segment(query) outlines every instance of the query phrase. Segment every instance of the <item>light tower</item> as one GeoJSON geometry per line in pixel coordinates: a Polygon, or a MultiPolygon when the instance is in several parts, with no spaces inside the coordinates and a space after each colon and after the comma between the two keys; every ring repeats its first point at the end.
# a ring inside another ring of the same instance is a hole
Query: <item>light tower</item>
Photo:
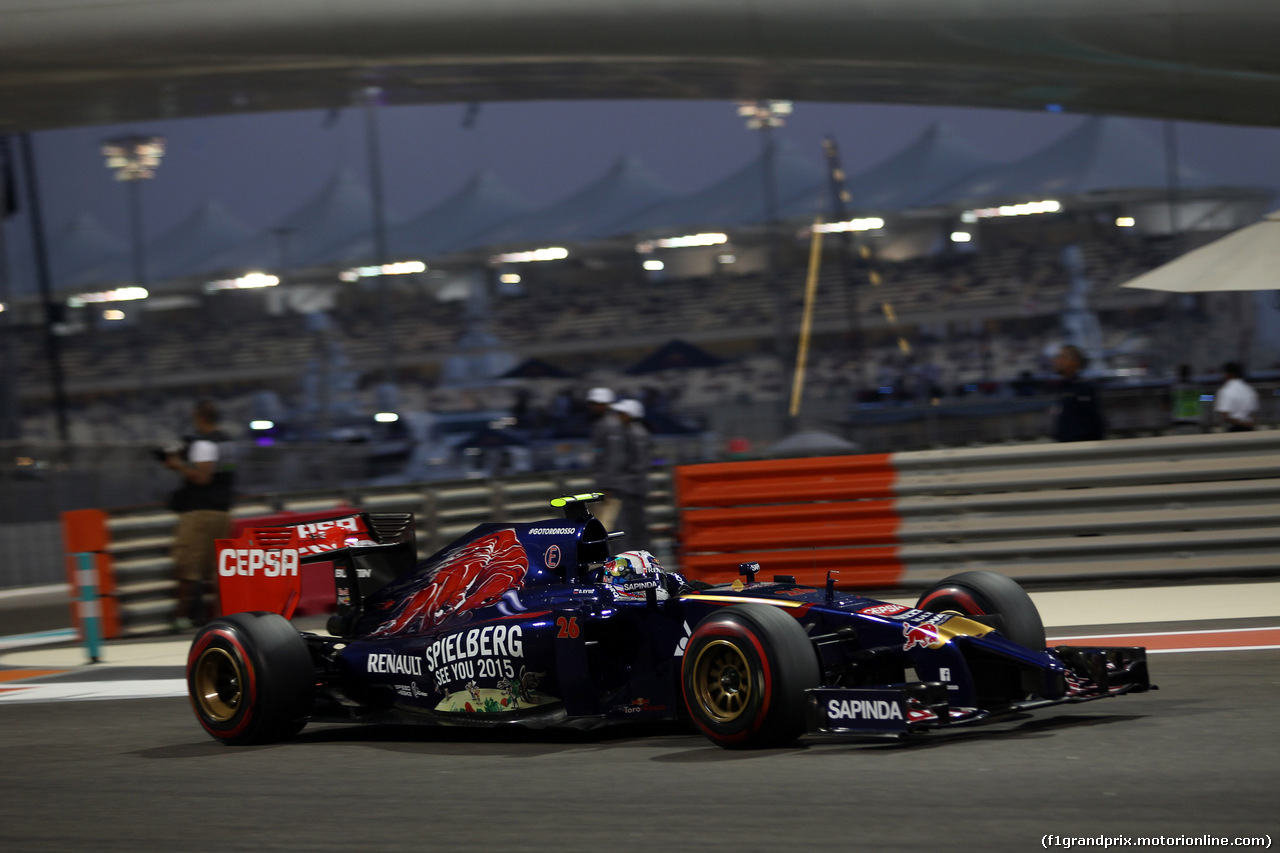
{"type": "MultiPolygon", "coordinates": [[[[130,218],[132,269],[134,285],[145,290],[148,286],[143,228],[141,182],[154,177],[165,151],[165,140],[160,136],[126,135],[104,140],[101,150],[108,168],[114,172],[117,180],[126,183],[130,218]]],[[[145,324],[139,322],[137,339],[144,400],[149,395],[151,383],[145,324]]]]}
{"type": "MultiPolygon", "coordinates": [[[[789,310],[790,304],[779,274],[781,247],[781,236],[779,228],[778,193],[776,167],[776,145],[773,130],[785,125],[785,118],[793,112],[791,101],[768,100],[738,102],[738,115],[746,120],[747,129],[760,130],[762,145],[762,175],[764,210],[768,235],[767,263],[769,284],[775,295],[775,349],[780,362],[781,376],[781,387],[785,387],[789,372],[786,354],[790,337],[789,310]]],[[[788,402],[783,398],[781,411],[785,414],[788,402]]]]}
{"type": "Polygon", "coordinates": [[[128,135],[104,140],[102,151],[107,167],[113,171],[117,180],[127,184],[128,192],[132,247],[133,277],[137,286],[146,288],[147,280],[144,247],[140,182],[154,177],[165,151],[165,140],[158,136],[128,135]]]}

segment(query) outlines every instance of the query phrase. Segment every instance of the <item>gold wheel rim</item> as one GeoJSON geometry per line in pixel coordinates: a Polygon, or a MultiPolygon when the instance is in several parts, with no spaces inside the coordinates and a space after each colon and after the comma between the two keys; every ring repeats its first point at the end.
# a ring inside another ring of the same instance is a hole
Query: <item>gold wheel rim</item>
{"type": "Polygon", "coordinates": [[[240,666],[233,656],[223,649],[214,647],[204,650],[195,666],[194,685],[196,698],[203,713],[215,721],[224,722],[232,718],[240,707],[243,694],[243,680],[240,666]]]}
{"type": "Polygon", "coordinates": [[[718,723],[730,723],[738,719],[746,710],[751,699],[751,672],[750,665],[740,649],[734,644],[726,640],[717,639],[710,642],[699,652],[693,668],[693,684],[695,699],[707,716],[718,723]]]}

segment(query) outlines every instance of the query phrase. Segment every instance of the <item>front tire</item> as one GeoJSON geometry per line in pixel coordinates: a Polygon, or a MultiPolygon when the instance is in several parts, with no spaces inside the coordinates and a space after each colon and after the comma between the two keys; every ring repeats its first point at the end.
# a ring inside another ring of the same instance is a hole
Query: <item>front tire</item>
{"type": "Polygon", "coordinates": [[[993,616],[999,618],[1001,632],[1010,640],[1033,650],[1040,651],[1046,647],[1046,637],[1041,618],[1035,605],[1027,594],[1017,582],[1005,575],[990,571],[979,570],[966,572],[948,577],[923,593],[916,604],[917,609],[935,612],[954,612],[964,616],[993,616]]]}
{"type": "Polygon", "coordinates": [[[187,681],[190,700],[198,721],[212,737],[228,745],[265,744],[293,736],[305,725],[314,703],[315,677],[311,656],[299,632],[286,620],[275,613],[237,613],[208,623],[194,638],[187,662],[187,681]]]}
{"type": "Polygon", "coordinates": [[[767,748],[788,744],[805,732],[805,690],[819,686],[820,674],[817,657],[802,626],[783,611],[770,605],[742,604],[713,613],[702,619],[691,635],[682,661],[682,686],[685,703],[696,726],[713,742],[725,748],[767,748]]]}

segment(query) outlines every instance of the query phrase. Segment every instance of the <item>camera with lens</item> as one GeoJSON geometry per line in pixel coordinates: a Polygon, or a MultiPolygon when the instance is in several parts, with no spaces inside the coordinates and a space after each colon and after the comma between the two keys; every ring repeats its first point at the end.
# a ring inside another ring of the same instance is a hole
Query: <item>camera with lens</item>
{"type": "Polygon", "coordinates": [[[148,454],[158,462],[164,463],[170,454],[179,454],[181,451],[181,445],[174,445],[165,447],[156,446],[148,449],[148,454]]]}

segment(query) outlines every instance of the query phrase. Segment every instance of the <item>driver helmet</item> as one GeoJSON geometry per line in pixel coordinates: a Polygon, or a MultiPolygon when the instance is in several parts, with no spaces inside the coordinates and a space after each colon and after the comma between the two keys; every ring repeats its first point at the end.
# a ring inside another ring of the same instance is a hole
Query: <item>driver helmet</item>
{"type": "Polygon", "coordinates": [[[611,585],[615,592],[630,597],[644,597],[644,589],[637,587],[636,583],[651,579],[658,581],[658,598],[666,598],[666,592],[662,580],[665,570],[656,557],[648,550],[633,550],[620,553],[604,563],[604,582],[611,585]]]}

